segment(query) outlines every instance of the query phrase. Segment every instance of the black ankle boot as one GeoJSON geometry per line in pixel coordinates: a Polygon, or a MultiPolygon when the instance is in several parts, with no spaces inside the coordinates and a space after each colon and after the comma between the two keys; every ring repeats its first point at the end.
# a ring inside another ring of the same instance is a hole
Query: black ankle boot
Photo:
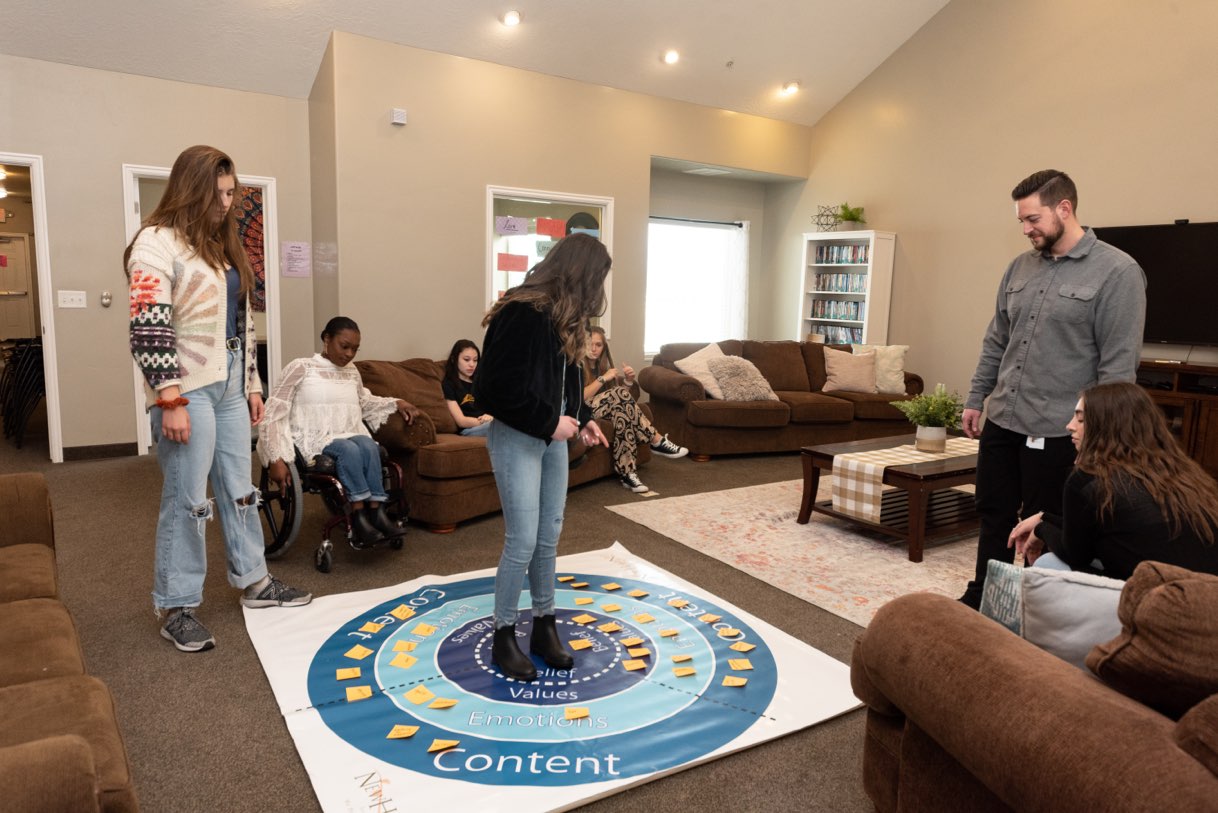
{"type": "Polygon", "coordinates": [[[530,644],[531,653],[541,656],[546,664],[552,668],[565,670],[573,667],[574,662],[573,656],[567,651],[558,635],[556,627],[556,617],[552,615],[534,616],[530,644]]]}
{"type": "Polygon", "coordinates": [[[353,528],[356,546],[362,548],[373,546],[385,540],[384,534],[373,525],[367,511],[361,509],[352,511],[349,517],[353,528]]]}
{"type": "Polygon", "coordinates": [[[385,538],[389,539],[404,535],[405,531],[394,522],[390,518],[382,502],[374,508],[366,506],[365,511],[368,515],[372,525],[383,534],[385,538]]]}
{"type": "Polygon", "coordinates": [[[492,660],[507,676],[520,681],[532,681],[537,679],[537,672],[530,658],[520,650],[516,640],[515,631],[515,624],[496,628],[493,636],[492,653],[492,660]]]}

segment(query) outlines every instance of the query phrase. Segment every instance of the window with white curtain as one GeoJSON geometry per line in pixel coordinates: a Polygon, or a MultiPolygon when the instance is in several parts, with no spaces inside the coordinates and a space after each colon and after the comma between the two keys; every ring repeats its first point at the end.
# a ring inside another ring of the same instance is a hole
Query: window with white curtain
{"type": "Polygon", "coordinates": [[[747,328],[748,223],[721,223],[657,218],[649,221],[644,350],[647,355],[657,353],[663,344],[675,342],[709,342],[732,338],[745,338],[747,328]]]}

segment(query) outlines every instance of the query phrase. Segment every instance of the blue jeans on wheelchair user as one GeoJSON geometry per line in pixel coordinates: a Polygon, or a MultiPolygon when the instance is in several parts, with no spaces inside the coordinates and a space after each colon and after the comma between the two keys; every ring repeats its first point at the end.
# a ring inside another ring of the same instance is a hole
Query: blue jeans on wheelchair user
{"type": "Polygon", "coordinates": [[[335,460],[338,479],[349,492],[348,497],[353,502],[369,501],[383,503],[388,499],[384,489],[380,451],[378,444],[370,437],[363,435],[355,435],[350,437],[334,439],[322,451],[335,460]]]}
{"type": "Polygon", "coordinates": [[[226,550],[228,583],[242,589],[261,580],[267,574],[262,526],[258,511],[258,491],[252,482],[250,413],[244,390],[244,355],[240,349],[227,351],[227,379],[185,393],[190,421],[190,442],[183,444],[165,439],[162,434],[162,410],[154,406],[150,415],[163,484],[156,539],[153,599],[156,610],[199,606],[206,572],[206,524],[213,516],[213,505],[220,518],[226,550]],[[206,496],[209,479],[215,502],[206,496]]]}
{"type": "Polygon", "coordinates": [[[546,442],[496,420],[489,423],[487,446],[501,500],[505,526],[504,549],[496,572],[494,618],[495,628],[516,624],[519,613],[518,604],[527,574],[534,617],[554,614],[556,550],[563,523],[568,478],[567,443],[559,441],[546,442]]]}

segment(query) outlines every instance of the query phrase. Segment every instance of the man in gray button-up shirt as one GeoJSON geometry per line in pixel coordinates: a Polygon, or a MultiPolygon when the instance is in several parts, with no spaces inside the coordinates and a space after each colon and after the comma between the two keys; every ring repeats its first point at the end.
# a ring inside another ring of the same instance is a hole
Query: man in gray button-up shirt
{"type": "Polygon", "coordinates": [[[1018,218],[1034,249],[1018,256],[1008,267],[998,291],[996,311],[987,331],[963,414],[963,429],[969,437],[981,436],[976,491],[981,522],[976,573],[961,601],[978,608],[988,560],[1013,561],[1006,539],[1019,518],[1043,510],[1060,514],[1062,486],[1072,467],[1075,451],[1066,430],[1081,391],[1095,383],[1134,379],[1141,352],[1145,302],[1145,276],[1135,261],[1123,252],[1099,240],[1076,220],[1077,190],[1066,173],[1044,169],[1021,182],[1012,192],[1018,218]],[[981,429],[981,409],[989,396],[986,424],[981,429]]]}

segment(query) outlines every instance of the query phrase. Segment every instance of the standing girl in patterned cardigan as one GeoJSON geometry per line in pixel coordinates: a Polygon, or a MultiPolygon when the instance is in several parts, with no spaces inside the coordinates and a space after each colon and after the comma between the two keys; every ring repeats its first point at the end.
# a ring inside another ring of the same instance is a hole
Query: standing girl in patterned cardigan
{"type": "Polygon", "coordinates": [[[143,377],[164,482],[156,538],[153,602],[158,617],[167,617],[160,634],[184,652],[212,649],[216,641],[193,613],[201,603],[206,566],[205,526],[216,508],[223,529],[229,584],[244,591],[240,603],[249,608],[305,605],[312,597],[273,578],[267,571],[256,487],[251,483],[251,427],[263,419],[261,384],[255,361],[255,336],[249,300],[254,274],[238,238],[233,202],[238,186],[233,160],[215,148],[197,145],[184,151],[174,163],[163,198],[125,251],[124,265],[130,284],[130,347],[143,377]],[[210,478],[214,500],[206,496],[210,478]]]}

